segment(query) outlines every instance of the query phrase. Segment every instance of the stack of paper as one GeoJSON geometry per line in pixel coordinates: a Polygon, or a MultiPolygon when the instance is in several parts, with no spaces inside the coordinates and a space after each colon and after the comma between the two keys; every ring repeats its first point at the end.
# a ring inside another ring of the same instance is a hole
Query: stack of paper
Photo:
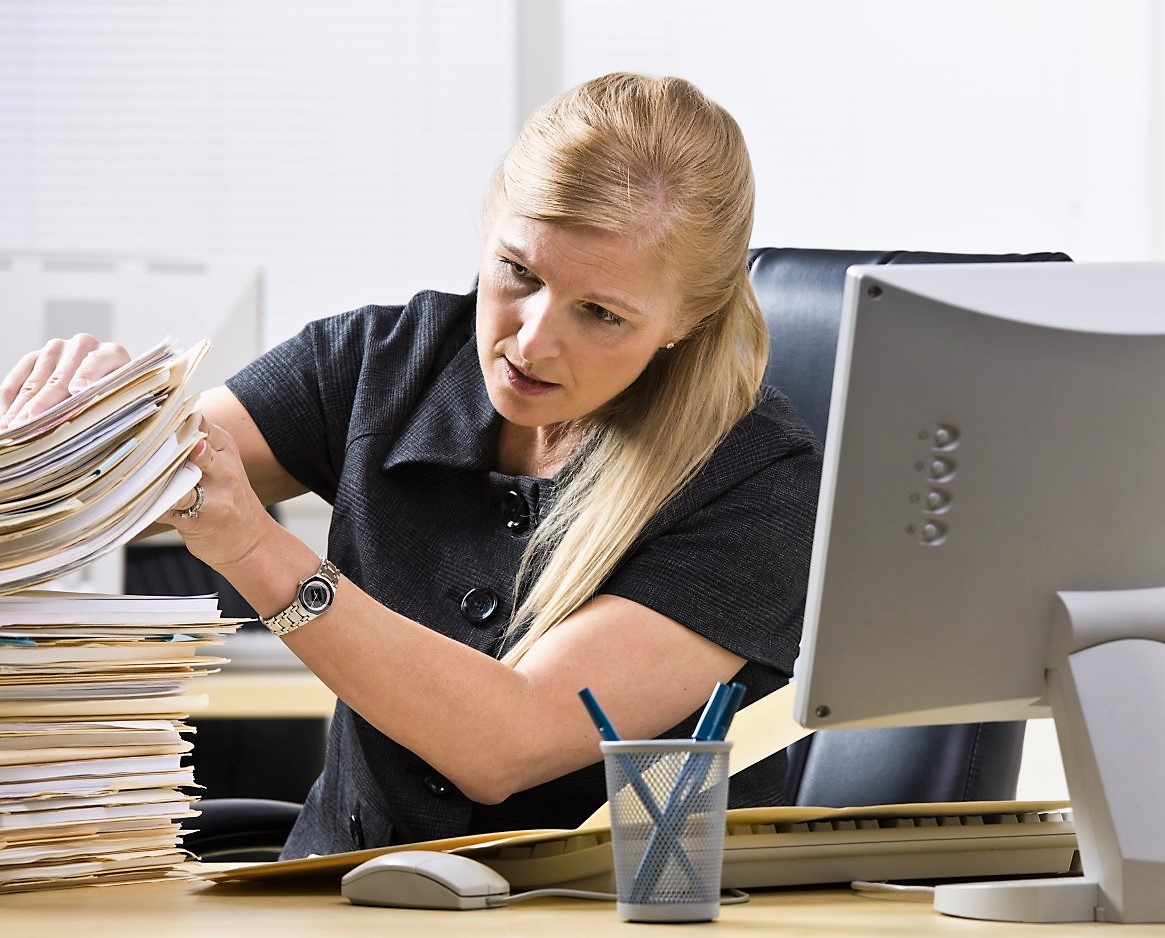
{"type": "Polygon", "coordinates": [[[185,465],[185,457],[200,438],[195,400],[183,394],[184,385],[209,348],[204,342],[180,356],[167,341],[32,420],[9,428],[0,437],[0,593],[52,581],[130,540],[191,488],[200,475],[195,468],[185,465]]]}
{"type": "Polygon", "coordinates": [[[221,619],[216,597],[129,597],[28,590],[0,601],[0,891],[152,877],[168,872],[184,859],[179,847],[179,819],[193,814],[194,796],[178,790],[194,784],[192,766],[182,764],[192,745],[182,738],[186,714],[206,704],[204,698],[188,695],[188,681],[222,664],[224,659],[199,653],[237,626],[237,620],[221,619]]]}
{"type": "Polygon", "coordinates": [[[200,475],[184,461],[200,436],[195,401],[184,394],[188,377],[207,351],[205,342],[181,356],[166,342],[35,419],[0,433],[0,892],[84,883],[138,880],[171,874],[185,857],[180,848],[179,820],[194,813],[193,768],[183,760],[193,747],[184,737],[188,713],[205,705],[205,698],[188,695],[188,682],[225,661],[200,653],[239,625],[221,617],[216,597],[109,596],[34,589],[122,545],[153,523],[191,488],[200,475]]]}

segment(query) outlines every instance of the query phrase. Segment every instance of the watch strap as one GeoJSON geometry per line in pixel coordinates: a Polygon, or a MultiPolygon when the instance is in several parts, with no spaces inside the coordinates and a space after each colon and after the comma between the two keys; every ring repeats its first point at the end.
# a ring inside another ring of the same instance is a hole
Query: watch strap
{"type": "Polygon", "coordinates": [[[339,570],[325,557],[321,557],[319,569],[298,584],[295,600],[286,608],[273,616],[261,619],[267,629],[277,636],[283,636],[316,618],[328,609],[333,601],[339,582],[339,570]]]}

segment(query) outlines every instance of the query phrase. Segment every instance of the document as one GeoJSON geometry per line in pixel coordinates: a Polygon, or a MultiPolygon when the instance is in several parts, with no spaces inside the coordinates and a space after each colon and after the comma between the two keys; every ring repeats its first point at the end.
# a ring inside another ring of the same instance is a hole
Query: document
{"type": "Polygon", "coordinates": [[[181,354],[167,341],[30,421],[8,428],[0,442],[0,594],[47,583],[127,543],[169,509],[198,480],[199,471],[186,463],[186,456],[200,438],[196,399],[185,392],[188,380],[209,349],[206,341],[181,354]]]}
{"type": "Polygon", "coordinates": [[[0,893],[83,883],[134,881],[172,875],[186,857],[180,847],[180,819],[195,815],[197,785],[191,758],[195,749],[186,718],[205,704],[206,697],[190,692],[200,676],[215,671],[225,660],[212,652],[240,622],[222,617],[215,597],[132,597],[37,590],[0,597],[0,754],[0,893]]]}
{"type": "Polygon", "coordinates": [[[137,881],[174,875],[182,860],[180,820],[198,813],[188,716],[207,703],[192,684],[226,662],[213,651],[243,620],[222,617],[216,596],[125,596],[58,591],[45,584],[123,545],[158,519],[194,485],[200,475],[185,459],[199,439],[197,403],[186,391],[187,380],[208,349],[205,342],[182,354],[167,341],[29,422],[0,431],[0,893],[86,883],[137,881]]]}

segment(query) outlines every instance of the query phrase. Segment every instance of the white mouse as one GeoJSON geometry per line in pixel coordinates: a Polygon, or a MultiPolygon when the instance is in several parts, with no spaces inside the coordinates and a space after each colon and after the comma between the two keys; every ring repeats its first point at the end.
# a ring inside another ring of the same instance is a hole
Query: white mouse
{"type": "Polygon", "coordinates": [[[344,875],[341,882],[341,894],[354,904],[395,907],[460,910],[484,908],[505,904],[501,900],[509,895],[510,884],[493,869],[468,857],[436,851],[410,850],[379,855],[361,864],[344,875]]]}

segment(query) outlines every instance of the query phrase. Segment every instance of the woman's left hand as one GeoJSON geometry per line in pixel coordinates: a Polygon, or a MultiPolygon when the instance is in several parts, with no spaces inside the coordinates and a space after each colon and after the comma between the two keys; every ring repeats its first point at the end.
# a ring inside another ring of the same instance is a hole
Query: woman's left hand
{"type": "Polygon", "coordinates": [[[250,483],[234,440],[225,430],[203,417],[199,428],[206,436],[191,450],[188,461],[200,469],[202,476],[195,489],[180,499],[160,521],[174,527],[182,537],[191,553],[214,568],[238,562],[256,549],[269,525],[276,524],[264,508],[250,483]]]}

